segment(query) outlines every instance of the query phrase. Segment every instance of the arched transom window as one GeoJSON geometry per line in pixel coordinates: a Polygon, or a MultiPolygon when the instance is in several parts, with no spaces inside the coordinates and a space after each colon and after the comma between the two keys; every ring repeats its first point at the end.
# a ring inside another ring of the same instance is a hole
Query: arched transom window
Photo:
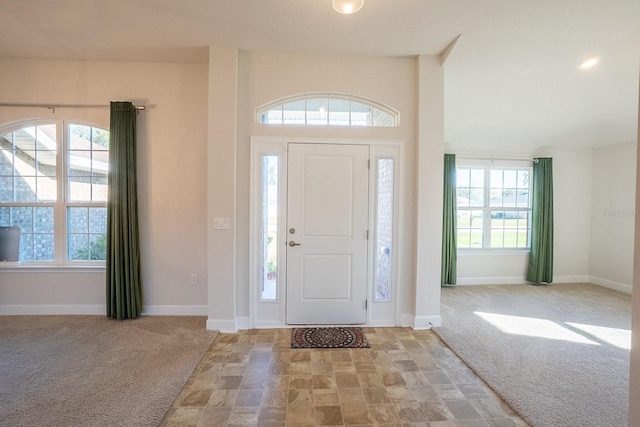
{"type": "Polygon", "coordinates": [[[272,102],[257,109],[257,119],[259,124],[302,125],[355,126],[394,127],[398,126],[399,113],[392,108],[370,100],[352,95],[344,94],[315,93],[294,96],[272,102]]]}

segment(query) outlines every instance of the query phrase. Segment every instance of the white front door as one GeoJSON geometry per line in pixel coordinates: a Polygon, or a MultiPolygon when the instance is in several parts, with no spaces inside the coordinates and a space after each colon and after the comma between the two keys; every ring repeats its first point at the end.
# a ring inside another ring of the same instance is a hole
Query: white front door
{"type": "Polygon", "coordinates": [[[287,324],[362,324],[366,321],[368,211],[368,175],[369,147],[360,145],[301,144],[290,143],[288,147],[287,268],[287,324]]]}

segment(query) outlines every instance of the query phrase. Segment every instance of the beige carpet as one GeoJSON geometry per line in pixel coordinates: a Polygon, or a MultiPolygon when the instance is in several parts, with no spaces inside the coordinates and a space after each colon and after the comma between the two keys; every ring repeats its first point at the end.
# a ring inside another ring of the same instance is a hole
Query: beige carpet
{"type": "Polygon", "coordinates": [[[211,344],[216,334],[205,330],[205,317],[143,317],[135,320],[121,321],[111,320],[101,316],[1,316],[0,321],[0,426],[157,426],[203,355],[211,344]]]}
{"type": "Polygon", "coordinates": [[[588,284],[556,284],[549,286],[518,285],[462,286],[442,289],[442,326],[434,330],[474,371],[532,426],[603,427],[626,426],[628,417],[629,352],[631,319],[631,303],[629,295],[588,284]]]}

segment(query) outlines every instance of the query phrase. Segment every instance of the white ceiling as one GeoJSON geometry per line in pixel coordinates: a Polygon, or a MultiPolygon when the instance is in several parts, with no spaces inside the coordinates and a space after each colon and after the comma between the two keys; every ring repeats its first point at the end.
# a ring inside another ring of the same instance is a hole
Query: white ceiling
{"type": "Polygon", "coordinates": [[[459,40],[445,64],[445,142],[468,151],[492,149],[505,153],[517,153],[533,147],[553,145],[593,147],[637,140],[640,39],[640,0],[366,0],[363,9],[355,15],[341,15],[334,12],[330,0],[0,0],[0,56],[66,59],[207,62],[207,46],[212,43],[227,43],[246,50],[399,56],[440,53],[460,34],[459,40]],[[599,56],[601,61],[595,68],[585,71],[578,69],[579,62],[591,56],[599,56]]]}

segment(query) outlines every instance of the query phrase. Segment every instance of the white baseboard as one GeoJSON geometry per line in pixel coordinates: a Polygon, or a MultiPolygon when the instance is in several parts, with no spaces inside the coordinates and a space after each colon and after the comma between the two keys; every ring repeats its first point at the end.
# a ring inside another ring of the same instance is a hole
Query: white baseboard
{"type": "Polygon", "coordinates": [[[142,315],[161,316],[207,316],[208,312],[208,305],[143,305],[142,315]]]}
{"type": "MultiPolygon", "coordinates": [[[[207,330],[214,331],[219,331],[226,334],[234,334],[241,330],[251,329],[248,316],[239,316],[234,319],[213,319],[209,318],[207,321],[207,330]]],[[[268,327],[275,327],[273,324],[268,327]]],[[[260,327],[265,328],[265,326],[263,325],[260,327]]]]}
{"type": "Polygon", "coordinates": [[[390,320],[384,321],[386,320],[377,320],[375,321],[370,321],[364,325],[362,326],[365,327],[395,327],[396,325],[394,321],[390,320]]]}
{"type": "Polygon", "coordinates": [[[209,318],[206,323],[206,330],[216,330],[222,333],[236,333],[238,330],[236,321],[232,319],[213,319],[209,318]]]}
{"type": "MultiPolygon", "coordinates": [[[[470,277],[458,278],[457,285],[497,285],[520,284],[527,284],[526,278],[521,276],[501,276],[499,277],[470,277]]],[[[555,276],[553,278],[553,283],[586,283],[590,282],[590,276],[586,275],[577,275],[555,276]]]]}
{"type": "Polygon", "coordinates": [[[432,327],[436,327],[441,326],[442,322],[441,316],[415,316],[414,321],[412,326],[414,330],[420,330],[431,329],[432,327]]]}
{"type": "MultiPolygon", "coordinates": [[[[106,305],[100,304],[75,305],[63,304],[54,304],[50,305],[36,304],[30,305],[0,305],[0,315],[102,315],[106,316],[106,305]]],[[[143,305],[142,315],[159,316],[207,316],[208,305],[196,306],[174,305],[143,305]]]]}
{"type": "Polygon", "coordinates": [[[0,305],[0,315],[101,315],[106,316],[106,306],[101,304],[90,305],[68,305],[56,304],[52,305],[36,304],[30,305],[0,305]]]}
{"type": "Polygon", "coordinates": [[[413,327],[414,323],[414,318],[415,316],[411,314],[401,314],[400,319],[400,326],[403,327],[413,327]]]}
{"type": "MultiPolygon", "coordinates": [[[[300,327],[301,325],[292,325],[288,325],[279,321],[256,321],[255,328],[258,329],[276,329],[291,328],[300,327]]],[[[371,327],[396,327],[395,323],[392,321],[371,321],[363,325],[354,325],[352,326],[371,327]]],[[[303,325],[301,326],[318,327],[330,326],[331,325],[303,325]]],[[[405,326],[411,326],[410,324],[405,326]]]]}
{"type": "Polygon", "coordinates": [[[280,321],[256,321],[255,324],[255,328],[258,329],[276,329],[289,328],[292,326],[287,325],[280,321]]]}
{"type": "Polygon", "coordinates": [[[578,275],[558,276],[554,275],[553,279],[553,283],[589,283],[590,281],[590,276],[586,275],[578,275]]]}
{"type": "Polygon", "coordinates": [[[248,315],[247,317],[242,316],[244,317],[236,317],[236,330],[246,330],[250,329],[250,324],[248,315]]]}
{"type": "Polygon", "coordinates": [[[527,283],[524,277],[518,276],[504,276],[500,277],[472,277],[458,278],[457,285],[492,285],[515,284],[525,284],[527,283]]]}
{"type": "Polygon", "coordinates": [[[592,283],[596,285],[611,289],[625,293],[630,294],[632,293],[633,286],[629,284],[626,284],[605,279],[593,276],[590,276],[588,282],[592,283]]]}

